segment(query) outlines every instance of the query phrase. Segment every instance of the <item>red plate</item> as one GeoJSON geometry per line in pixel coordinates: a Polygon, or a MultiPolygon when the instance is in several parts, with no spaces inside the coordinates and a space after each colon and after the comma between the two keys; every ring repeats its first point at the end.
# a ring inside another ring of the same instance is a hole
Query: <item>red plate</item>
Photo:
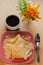
{"type": "Polygon", "coordinates": [[[9,63],[30,63],[34,58],[34,50],[33,48],[31,56],[27,58],[27,60],[22,59],[24,58],[19,59],[21,58],[15,58],[14,60],[10,59],[6,59],[4,53],[4,48],[3,50],[4,43],[3,42],[6,37],[6,36],[10,35],[14,35],[19,34],[24,35],[30,38],[30,40],[33,44],[34,47],[34,40],[33,36],[30,32],[18,31],[8,31],[6,32],[2,35],[2,36],[0,48],[0,56],[3,61],[9,63]]]}

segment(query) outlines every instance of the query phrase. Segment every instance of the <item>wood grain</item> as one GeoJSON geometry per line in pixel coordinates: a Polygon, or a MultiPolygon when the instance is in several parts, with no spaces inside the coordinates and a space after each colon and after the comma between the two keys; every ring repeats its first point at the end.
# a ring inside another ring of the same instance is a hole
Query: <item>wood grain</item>
{"type": "MultiPolygon", "coordinates": [[[[33,21],[35,22],[33,22],[29,25],[27,27],[25,23],[20,23],[22,24],[20,28],[20,30],[25,31],[30,31],[34,36],[35,38],[36,33],[39,33],[40,35],[41,40],[40,45],[40,63],[37,62],[35,57],[34,60],[29,64],[8,64],[4,62],[0,59],[0,65],[43,65],[43,0],[31,0],[35,3],[40,3],[41,4],[40,9],[39,9],[41,13],[40,12],[41,20],[38,21],[40,22],[33,21]]],[[[5,23],[6,19],[7,16],[12,14],[16,15],[20,17],[18,13],[18,11],[16,7],[17,5],[17,0],[0,0],[0,39],[1,41],[2,32],[3,34],[5,30],[6,31],[5,23]]],[[[27,1],[28,1],[29,0],[27,0],[27,1]]]]}

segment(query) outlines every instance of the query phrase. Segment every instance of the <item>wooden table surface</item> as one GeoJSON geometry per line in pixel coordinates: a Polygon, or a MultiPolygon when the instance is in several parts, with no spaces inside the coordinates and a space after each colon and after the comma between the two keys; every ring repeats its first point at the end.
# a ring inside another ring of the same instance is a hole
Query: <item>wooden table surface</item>
{"type": "MultiPolygon", "coordinates": [[[[37,62],[35,57],[34,60],[29,64],[10,64],[4,63],[0,58],[0,65],[43,65],[43,0],[31,0],[36,4],[40,3],[41,5],[39,10],[40,10],[41,21],[40,19],[39,22],[33,21],[35,22],[30,22],[32,23],[28,26],[24,25],[24,24],[23,22],[20,28],[20,30],[24,31],[28,31],[32,33],[35,38],[36,33],[39,33],[40,35],[41,40],[40,45],[40,63],[37,62]]],[[[17,0],[0,0],[0,38],[1,40],[2,33],[6,31],[5,23],[6,19],[7,16],[12,14],[16,15],[20,17],[18,13],[18,11],[16,7],[17,5],[17,0]]],[[[29,0],[27,0],[27,1],[28,1],[29,0]]]]}

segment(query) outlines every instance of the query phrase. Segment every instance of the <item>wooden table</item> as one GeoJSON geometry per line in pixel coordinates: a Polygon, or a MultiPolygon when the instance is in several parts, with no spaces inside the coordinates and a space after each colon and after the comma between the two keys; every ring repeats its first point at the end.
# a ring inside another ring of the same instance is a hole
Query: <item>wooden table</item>
{"type": "MultiPolygon", "coordinates": [[[[41,22],[35,22],[37,21],[32,22],[29,26],[22,25],[20,28],[20,30],[24,31],[28,31],[32,33],[35,38],[36,33],[39,33],[40,35],[41,40],[40,45],[40,63],[37,62],[35,57],[34,60],[29,64],[14,64],[14,65],[43,65],[43,0],[31,0],[35,3],[40,3],[41,4],[40,9],[39,9],[41,13],[40,12],[41,20],[38,20],[41,22]]],[[[1,39],[2,34],[5,30],[6,31],[5,23],[6,19],[7,16],[12,14],[16,15],[20,17],[18,13],[18,11],[16,7],[17,5],[17,0],[0,0],[0,41],[1,39]]],[[[13,65],[13,64],[10,64],[4,63],[0,58],[0,65],[13,65]]],[[[23,22],[22,24],[24,24],[23,22]]],[[[27,1],[28,1],[29,0],[27,0],[27,1]]]]}

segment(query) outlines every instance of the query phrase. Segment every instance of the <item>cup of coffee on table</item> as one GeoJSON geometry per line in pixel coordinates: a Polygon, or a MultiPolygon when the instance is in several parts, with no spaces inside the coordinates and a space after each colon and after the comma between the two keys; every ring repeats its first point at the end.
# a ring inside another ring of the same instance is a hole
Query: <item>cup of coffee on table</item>
{"type": "Polygon", "coordinates": [[[20,25],[20,21],[19,17],[18,17],[15,15],[9,15],[11,16],[7,16],[5,24],[7,29],[10,30],[15,30],[19,29],[20,25]]]}

